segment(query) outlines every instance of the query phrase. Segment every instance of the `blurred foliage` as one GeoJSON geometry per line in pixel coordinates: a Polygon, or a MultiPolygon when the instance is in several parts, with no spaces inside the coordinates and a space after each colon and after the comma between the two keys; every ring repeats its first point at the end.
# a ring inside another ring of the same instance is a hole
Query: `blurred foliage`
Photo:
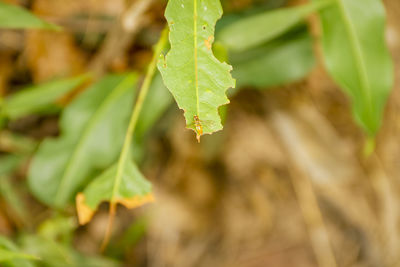
{"type": "Polygon", "coordinates": [[[372,0],[365,1],[363,5],[357,5],[352,1],[336,0],[333,6],[321,11],[322,41],[325,61],[327,69],[335,80],[350,97],[352,101],[354,117],[357,122],[370,137],[375,136],[380,127],[383,110],[389,93],[393,86],[394,77],[392,60],[384,39],[385,12],[383,5],[380,1],[372,0]]]}
{"type": "Polygon", "coordinates": [[[60,119],[61,136],[56,139],[49,139],[41,144],[33,159],[29,173],[28,180],[31,191],[41,200],[47,204],[58,207],[65,207],[74,197],[78,190],[83,187],[95,170],[107,167],[115,160],[122,145],[131,105],[131,101],[134,94],[134,87],[137,77],[136,73],[126,75],[111,75],[105,77],[84,92],[77,98],[64,110],[60,119]]]}
{"type": "Polygon", "coordinates": [[[220,31],[217,38],[228,47],[231,51],[239,52],[253,48],[261,44],[271,40],[281,35],[286,32],[294,26],[304,20],[310,14],[329,5],[332,1],[317,1],[307,4],[290,8],[283,8],[256,14],[249,16],[243,16],[235,22],[231,23],[220,31]],[[272,29],[267,31],[264,29],[272,29]]]}
{"type": "Polygon", "coordinates": [[[73,78],[56,80],[44,83],[39,85],[21,89],[20,91],[4,99],[2,105],[2,113],[10,119],[16,119],[21,117],[48,109],[50,104],[51,104],[84,82],[89,77],[86,75],[73,78]]]}
{"type": "Polygon", "coordinates": [[[46,22],[35,16],[31,13],[24,9],[14,5],[10,5],[4,2],[0,2],[0,28],[23,29],[27,29],[34,28],[41,29],[60,30],[59,26],[46,22]]]}
{"type": "Polygon", "coordinates": [[[229,60],[233,67],[233,75],[237,80],[237,87],[252,86],[259,88],[268,88],[300,80],[308,74],[314,66],[315,62],[312,45],[312,39],[307,30],[302,26],[298,32],[292,32],[278,39],[268,42],[257,47],[240,52],[231,52],[229,56],[229,60]]]}
{"type": "MultiPolygon", "coordinates": [[[[245,206],[243,218],[252,202],[263,203],[262,187],[272,181],[224,181],[225,172],[240,176],[243,169],[235,150],[249,162],[263,162],[258,158],[247,158],[248,150],[260,150],[264,155],[274,150],[275,142],[264,143],[253,137],[260,133],[269,133],[269,128],[286,129],[278,137],[289,140],[289,150],[282,154],[290,168],[275,166],[267,171],[284,176],[298,176],[299,169],[315,166],[306,161],[314,156],[330,162],[324,168],[307,172],[311,177],[320,175],[336,163],[313,146],[311,155],[295,140],[298,125],[278,112],[271,114],[271,125],[258,125],[252,116],[234,119],[245,125],[247,120],[253,130],[243,134],[233,131],[227,140],[225,131],[206,138],[199,146],[177,146],[185,137],[174,132],[173,127],[183,117],[178,108],[183,109],[187,127],[194,130],[198,137],[220,130],[230,116],[227,94],[231,100],[256,92],[256,97],[247,101],[254,113],[266,107],[273,108],[281,103],[266,102],[256,106],[263,93],[282,94],[279,99],[286,101],[318,65],[319,54],[314,52],[320,46],[327,72],[350,99],[355,120],[367,137],[364,152],[372,155],[376,143],[374,139],[381,127],[384,108],[393,83],[393,64],[385,40],[385,11],[380,0],[314,0],[309,2],[249,0],[159,1],[137,0],[130,3],[121,0],[78,3],[67,5],[62,1],[34,0],[0,2],[0,137],[0,232],[0,266],[143,266],[158,266],[152,255],[144,255],[141,240],[162,229],[173,244],[164,244],[156,239],[150,245],[169,249],[180,238],[187,242],[185,234],[193,230],[199,236],[204,235],[204,224],[194,230],[189,226],[181,227],[194,215],[186,210],[195,209],[194,216],[206,214],[200,204],[202,195],[218,194],[205,209],[214,217],[226,215],[230,224],[221,232],[250,238],[251,226],[242,232],[237,217],[230,218],[229,208],[241,209],[237,199],[250,186],[256,187],[245,206]],[[188,199],[181,200],[169,211],[167,198],[163,188],[158,189],[161,201],[153,211],[161,217],[150,220],[147,213],[126,216],[119,220],[113,233],[112,224],[118,202],[131,209],[153,200],[153,187],[139,169],[146,169],[155,178],[169,172],[168,182],[160,185],[172,185],[173,190],[188,191],[188,199]],[[111,243],[101,257],[97,250],[103,231],[107,233],[103,245],[111,238],[111,243]],[[223,159],[231,164],[234,171],[223,168],[217,153],[227,154],[223,159]],[[168,45],[165,30],[156,47],[151,49],[163,27],[170,28],[168,45]],[[102,202],[109,202],[110,219],[105,224],[102,202]],[[94,221],[86,226],[79,226],[73,209],[75,199],[80,224],[94,221]],[[184,184],[176,182],[179,175],[188,176],[184,184]],[[240,189],[225,200],[233,185],[240,189]],[[201,170],[194,162],[205,157],[201,170]],[[293,168],[293,153],[301,164],[293,168]],[[133,247],[142,257],[131,256],[133,247]],[[205,179],[211,172],[213,177],[212,183],[205,179]],[[309,19],[316,13],[320,21],[309,19]],[[86,242],[95,245],[85,250],[86,242]],[[157,211],[157,207],[167,207],[163,212],[157,211]],[[158,147],[148,141],[158,140],[158,147]],[[153,166],[157,161],[163,170],[153,166]],[[227,13],[222,15],[221,3],[227,13]],[[286,86],[291,86],[290,90],[280,90],[286,86]]],[[[333,140],[335,135],[309,110],[300,110],[293,118],[305,116],[333,140]]],[[[188,246],[186,252],[194,258],[202,258],[207,266],[217,266],[208,263],[205,251],[188,246]]],[[[204,242],[220,254],[231,255],[232,251],[219,251],[221,236],[204,242]]],[[[304,181],[294,185],[301,209],[304,200],[298,187],[308,186],[304,181]]],[[[310,238],[318,264],[322,262],[316,239],[310,238]]],[[[206,220],[200,216],[192,218],[195,225],[206,220]]],[[[256,170],[247,176],[263,176],[262,171],[256,170]]],[[[382,192],[391,188],[379,180],[382,192]]],[[[213,221],[213,231],[219,232],[218,221],[213,221]]],[[[261,215],[268,206],[257,206],[261,215]]],[[[279,161],[279,156],[268,157],[272,162],[279,161]]],[[[318,131],[313,128],[307,133],[311,136],[318,131]]],[[[257,220],[249,216],[248,220],[255,225],[257,220]]],[[[165,257],[174,262],[174,253],[165,257]]],[[[275,193],[284,195],[281,187],[275,193]]]]}

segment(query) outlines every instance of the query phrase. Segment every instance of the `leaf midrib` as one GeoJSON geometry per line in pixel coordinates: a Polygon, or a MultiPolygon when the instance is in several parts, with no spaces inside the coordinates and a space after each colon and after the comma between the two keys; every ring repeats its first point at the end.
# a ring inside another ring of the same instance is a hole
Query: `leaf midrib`
{"type": "Polygon", "coordinates": [[[56,192],[55,201],[56,205],[59,205],[61,200],[60,197],[60,188],[63,188],[66,182],[66,177],[69,177],[73,164],[81,153],[83,145],[88,137],[91,130],[98,121],[101,116],[112,101],[126,91],[122,89],[124,89],[126,83],[130,82],[133,77],[132,75],[129,75],[121,81],[115,88],[102,102],[99,108],[95,113],[90,119],[89,122],[77,144],[72,155],[68,161],[63,175],[59,185],[56,192]]]}
{"type": "Polygon", "coordinates": [[[195,75],[195,79],[196,99],[196,114],[200,120],[199,115],[199,94],[198,75],[198,71],[197,44],[197,20],[198,16],[197,11],[197,0],[193,0],[194,2],[194,11],[193,9],[194,15],[194,40],[194,59],[195,75]]]}
{"type": "MultiPolygon", "coordinates": [[[[342,16],[346,31],[350,41],[350,44],[354,54],[357,67],[358,76],[360,80],[362,92],[365,98],[367,105],[369,113],[372,111],[372,107],[370,91],[369,81],[365,63],[363,59],[360,43],[355,32],[355,28],[349,17],[343,4],[342,0],[336,0],[339,9],[342,16]]],[[[370,115],[372,114],[367,114],[370,115]]]]}

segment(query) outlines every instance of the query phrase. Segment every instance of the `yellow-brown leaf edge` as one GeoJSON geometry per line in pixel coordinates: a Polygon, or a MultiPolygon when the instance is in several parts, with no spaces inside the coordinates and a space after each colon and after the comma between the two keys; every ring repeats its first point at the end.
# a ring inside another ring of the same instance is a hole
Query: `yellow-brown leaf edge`
{"type": "Polygon", "coordinates": [[[90,220],[101,201],[110,201],[109,215],[109,219],[101,249],[104,250],[107,245],[111,235],[112,226],[116,211],[116,206],[118,202],[130,208],[132,208],[154,201],[151,185],[142,175],[133,161],[130,153],[133,135],[136,126],[154,74],[155,72],[157,59],[159,56],[167,41],[168,29],[164,29],[158,42],[155,46],[153,58],[149,65],[136,102],[126,133],[123,147],[118,161],[101,175],[94,179],[92,183],[85,189],[82,195],[77,195],[77,206],[78,216],[81,224],[90,220]]]}
{"type": "Polygon", "coordinates": [[[120,184],[116,191],[116,195],[113,199],[113,188],[118,166],[115,164],[107,170],[90,184],[84,191],[76,196],[77,213],[80,224],[85,224],[89,222],[93,216],[101,202],[108,201],[112,204],[117,204],[119,203],[130,209],[155,201],[151,189],[151,184],[146,180],[132,161],[130,161],[125,166],[120,184]]]}

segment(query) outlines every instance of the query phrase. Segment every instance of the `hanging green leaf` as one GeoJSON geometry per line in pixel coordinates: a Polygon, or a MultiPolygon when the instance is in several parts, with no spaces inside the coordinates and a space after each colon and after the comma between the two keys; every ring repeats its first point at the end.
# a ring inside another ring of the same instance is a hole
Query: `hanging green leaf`
{"type": "Polygon", "coordinates": [[[61,134],[60,138],[44,140],[32,161],[29,171],[28,181],[31,189],[35,196],[47,204],[62,207],[70,201],[78,190],[84,186],[90,177],[96,170],[107,167],[115,161],[121,148],[134,94],[133,88],[137,79],[137,75],[110,75],[104,78],[84,92],[65,109],[62,115],[60,124],[61,134]]]}
{"type": "Polygon", "coordinates": [[[304,5],[287,8],[282,8],[271,11],[268,11],[245,18],[239,20],[223,28],[217,36],[219,41],[223,42],[230,50],[237,51],[242,51],[259,45],[279,36],[287,31],[300,22],[306,17],[317,10],[324,8],[332,2],[329,0],[320,0],[322,1],[313,2],[304,5]]]}
{"type": "Polygon", "coordinates": [[[0,1],[0,28],[19,29],[31,28],[40,29],[60,30],[61,28],[58,26],[44,21],[34,15],[28,11],[18,6],[4,3],[5,2],[0,1]]]}
{"type": "Polygon", "coordinates": [[[382,114],[388,95],[393,85],[393,64],[385,43],[384,35],[385,25],[385,13],[384,8],[380,0],[367,0],[363,1],[353,0],[335,0],[334,5],[321,11],[320,16],[322,24],[322,37],[323,53],[327,69],[333,78],[350,97],[353,105],[353,113],[357,122],[369,136],[374,136],[380,127],[382,114]]]}
{"type": "Polygon", "coordinates": [[[278,39],[256,48],[237,53],[230,53],[229,57],[229,61],[233,66],[233,75],[237,80],[237,87],[248,86],[254,86],[260,88],[266,88],[285,84],[296,81],[306,76],[311,70],[315,63],[312,45],[312,39],[307,30],[303,30],[296,34],[291,33],[288,37],[278,39]]]}
{"type": "Polygon", "coordinates": [[[115,202],[122,204],[128,208],[134,208],[149,202],[153,202],[154,200],[151,190],[151,184],[145,179],[136,166],[131,160],[128,160],[119,174],[117,173],[118,169],[118,164],[115,164],[95,180],[81,193],[77,195],[77,211],[80,224],[85,224],[90,221],[94,213],[97,209],[100,203],[104,201],[110,201],[114,194],[115,202]],[[115,182],[115,178],[117,175],[121,175],[121,181],[115,191],[115,193],[113,190],[115,182]]]}
{"type": "Polygon", "coordinates": [[[235,83],[230,74],[231,66],[220,62],[215,58],[211,49],[214,38],[214,30],[215,24],[222,14],[222,9],[219,0],[169,0],[165,13],[170,29],[170,40],[171,48],[167,55],[159,61],[158,67],[163,77],[164,82],[173,95],[179,107],[184,110],[187,127],[195,131],[199,141],[202,134],[210,134],[223,128],[218,113],[218,107],[230,102],[224,92],[230,87],[234,87],[235,83]]]}
{"type": "Polygon", "coordinates": [[[25,88],[16,93],[11,95],[4,100],[2,108],[2,112],[11,119],[15,119],[41,110],[80,85],[88,78],[88,75],[83,75],[73,78],[56,80],[25,88]]]}

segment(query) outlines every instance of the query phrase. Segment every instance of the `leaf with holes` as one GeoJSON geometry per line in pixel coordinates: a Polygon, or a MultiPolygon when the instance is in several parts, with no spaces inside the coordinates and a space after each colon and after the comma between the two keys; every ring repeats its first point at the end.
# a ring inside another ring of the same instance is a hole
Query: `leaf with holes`
{"type": "Polygon", "coordinates": [[[353,0],[335,0],[333,5],[319,12],[322,25],[322,43],[326,68],[333,78],[350,97],[352,101],[354,117],[358,123],[370,137],[375,136],[380,126],[383,110],[389,93],[393,85],[393,68],[392,61],[385,43],[384,35],[385,13],[381,0],[367,0],[363,1],[353,0]]]}
{"type": "Polygon", "coordinates": [[[64,110],[61,119],[61,136],[56,139],[47,139],[40,146],[31,164],[28,179],[30,188],[35,196],[47,204],[59,207],[63,207],[74,198],[74,194],[86,184],[88,180],[95,171],[110,166],[117,158],[123,142],[124,135],[126,130],[134,94],[134,88],[137,77],[134,73],[127,75],[110,75],[104,78],[83,93],[64,110]]]}
{"type": "Polygon", "coordinates": [[[219,0],[169,0],[165,13],[170,29],[170,40],[171,48],[167,55],[159,61],[158,67],[163,77],[164,82],[173,95],[179,107],[184,110],[187,127],[195,131],[198,139],[203,134],[209,134],[222,129],[221,120],[218,113],[218,107],[230,102],[225,93],[228,88],[236,85],[230,74],[231,66],[216,59],[211,49],[214,38],[214,30],[215,24],[222,14],[222,9],[219,0]]]}

